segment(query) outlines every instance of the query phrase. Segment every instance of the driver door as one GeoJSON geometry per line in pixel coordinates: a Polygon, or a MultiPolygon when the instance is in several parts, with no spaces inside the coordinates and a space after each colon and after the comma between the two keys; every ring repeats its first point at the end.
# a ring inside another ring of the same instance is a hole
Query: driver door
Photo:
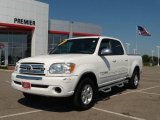
{"type": "MultiPolygon", "coordinates": [[[[117,65],[115,61],[116,60],[114,56],[110,55],[102,55],[104,56],[99,56],[100,61],[99,64],[100,62],[99,68],[99,72],[100,84],[103,85],[107,84],[108,83],[112,82],[113,79],[116,74],[116,67],[117,65]]],[[[107,48],[111,49],[111,40],[109,39],[103,39],[101,42],[99,50],[99,53],[102,49],[107,48]]]]}
{"type": "Polygon", "coordinates": [[[107,48],[111,49],[112,53],[110,55],[106,55],[100,56],[101,62],[100,68],[99,69],[99,73],[100,83],[103,84],[107,84],[118,81],[125,79],[126,75],[127,77],[128,69],[128,61],[126,57],[128,57],[124,54],[124,50],[121,43],[117,40],[107,39],[103,39],[101,42],[99,50],[99,53],[102,49],[107,48]]]}

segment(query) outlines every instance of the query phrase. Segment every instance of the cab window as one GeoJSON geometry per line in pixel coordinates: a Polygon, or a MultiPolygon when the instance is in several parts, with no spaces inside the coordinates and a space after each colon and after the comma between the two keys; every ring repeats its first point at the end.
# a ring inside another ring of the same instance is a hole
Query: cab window
{"type": "Polygon", "coordinates": [[[123,55],[124,53],[123,47],[122,46],[120,42],[116,40],[108,39],[103,39],[101,42],[99,50],[99,54],[101,50],[105,48],[111,49],[112,50],[112,54],[109,55],[123,55]]]}
{"type": "Polygon", "coordinates": [[[115,55],[124,55],[124,51],[122,46],[120,42],[116,40],[112,40],[111,42],[112,46],[112,54],[115,55]]]}
{"type": "Polygon", "coordinates": [[[99,53],[102,49],[106,48],[111,49],[111,41],[108,39],[103,39],[101,42],[99,50],[99,53]]]}

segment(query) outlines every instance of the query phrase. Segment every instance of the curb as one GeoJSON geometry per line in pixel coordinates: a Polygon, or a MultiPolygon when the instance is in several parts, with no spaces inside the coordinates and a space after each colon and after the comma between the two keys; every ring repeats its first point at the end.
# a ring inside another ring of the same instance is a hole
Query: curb
{"type": "Polygon", "coordinates": [[[14,70],[10,70],[4,69],[0,69],[0,71],[5,71],[10,72],[14,72],[14,70]]]}

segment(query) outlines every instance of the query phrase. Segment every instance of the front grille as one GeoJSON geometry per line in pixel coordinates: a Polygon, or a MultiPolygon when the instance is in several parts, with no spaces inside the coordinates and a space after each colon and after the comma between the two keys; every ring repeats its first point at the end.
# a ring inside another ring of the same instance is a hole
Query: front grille
{"type": "Polygon", "coordinates": [[[42,63],[21,63],[19,73],[22,74],[38,75],[44,75],[44,69],[45,71],[44,64],[42,63]]]}

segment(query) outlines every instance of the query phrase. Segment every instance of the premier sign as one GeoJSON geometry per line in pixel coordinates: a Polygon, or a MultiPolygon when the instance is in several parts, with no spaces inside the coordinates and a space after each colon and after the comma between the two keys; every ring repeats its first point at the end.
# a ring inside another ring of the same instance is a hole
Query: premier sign
{"type": "Polygon", "coordinates": [[[14,23],[26,25],[31,25],[35,26],[35,21],[34,20],[30,20],[18,18],[14,18],[14,23]]]}

